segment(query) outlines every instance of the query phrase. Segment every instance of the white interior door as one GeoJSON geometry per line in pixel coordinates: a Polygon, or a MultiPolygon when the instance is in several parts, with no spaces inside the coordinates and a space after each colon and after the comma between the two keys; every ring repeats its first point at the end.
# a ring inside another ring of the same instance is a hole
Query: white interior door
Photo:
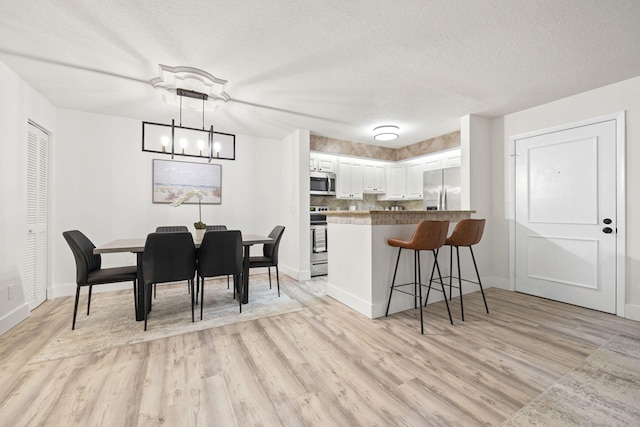
{"type": "Polygon", "coordinates": [[[516,205],[515,290],[522,292],[611,313],[616,311],[616,121],[612,120],[516,140],[516,205]]]}
{"type": "Polygon", "coordinates": [[[26,221],[27,225],[26,242],[26,276],[25,297],[31,311],[46,300],[48,269],[48,240],[47,233],[48,211],[48,155],[49,137],[47,133],[30,123],[28,127],[27,150],[27,216],[26,221]]]}

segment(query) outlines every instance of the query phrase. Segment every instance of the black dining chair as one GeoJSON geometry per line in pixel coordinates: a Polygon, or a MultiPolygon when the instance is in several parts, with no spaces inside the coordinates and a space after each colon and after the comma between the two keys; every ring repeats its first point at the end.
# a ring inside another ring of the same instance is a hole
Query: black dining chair
{"type": "Polygon", "coordinates": [[[164,233],[152,233],[147,236],[142,257],[142,269],[144,281],[143,295],[145,307],[144,314],[144,330],[147,331],[147,321],[149,309],[151,286],[155,284],[187,280],[191,288],[192,312],[192,321],[195,321],[194,310],[195,299],[194,294],[194,280],[196,269],[196,250],[192,235],[188,232],[174,232],[164,233]]]}
{"type": "MultiPolygon", "coordinates": [[[[205,233],[197,255],[198,269],[198,283],[200,295],[201,321],[203,317],[204,289],[204,284],[205,278],[234,275],[234,287],[241,287],[242,281],[240,278],[243,268],[242,239],[241,232],[237,230],[230,230],[228,231],[209,231],[205,233]]],[[[240,313],[242,312],[242,304],[241,291],[238,291],[239,296],[238,300],[240,313]]]]}
{"type": "MultiPolygon", "coordinates": [[[[171,232],[187,232],[189,231],[187,226],[159,226],[156,228],[156,232],[160,232],[164,233],[171,232]]],[[[154,285],[154,298],[158,297],[157,296],[157,287],[158,286],[154,285]]],[[[190,288],[188,283],[187,284],[188,290],[190,293],[190,288]]]]}
{"type": "Polygon", "coordinates": [[[156,228],[156,232],[187,232],[189,231],[187,227],[188,226],[159,226],[156,228]]]}
{"type": "MultiPolygon", "coordinates": [[[[206,227],[205,232],[214,231],[226,231],[227,229],[226,225],[206,225],[206,227]]],[[[230,282],[229,278],[230,276],[228,274],[227,279],[227,287],[229,290],[230,286],[230,282]]],[[[235,286],[234,288],[234,299],[235,297],[235,286]]]]}
{"type": "Polygon", "coordinates": [[[130,266],[106,268],[101,268],[101,255],[92,253],[95,246],[83,233],[77,230],[71,230],[62,233],[72,251],[76,265],[76,281],[77,285],[74,308],[72,326],[73,331],[75,328],[77,311],[78,307],[80,291],[81,287],[88,286],[89,288],[87,311],[87,317],[89,314],[93,285],[133,281],[134,305],[137,305],[136,297],[137,275],[137,271],[136,266],[130,266]]]}
{"type": "Polygon", "coordinates": [[[275,226],[268,237],[273,238],[273,243],[263,244],[263,256],[254,256],[249,258],[249,268],[268,267],[268,272],[270,289],[272,288],[271,273],[270,267],[275,267],[276,273],[278,292],[278,296],[280,296],[279,274],[278,267],[278,256],[279,246],[285,227],[283,226],[275,226]]]}

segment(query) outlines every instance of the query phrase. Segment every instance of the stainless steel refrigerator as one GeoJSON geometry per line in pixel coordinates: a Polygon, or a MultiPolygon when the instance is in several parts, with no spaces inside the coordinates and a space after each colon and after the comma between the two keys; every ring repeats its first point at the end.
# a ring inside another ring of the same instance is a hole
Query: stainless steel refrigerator
{"type": "Polygon", "coordinates": [[[461,210],[461,167],[448,168],[423,172],[423,206],[425,210],[461,210]]]}

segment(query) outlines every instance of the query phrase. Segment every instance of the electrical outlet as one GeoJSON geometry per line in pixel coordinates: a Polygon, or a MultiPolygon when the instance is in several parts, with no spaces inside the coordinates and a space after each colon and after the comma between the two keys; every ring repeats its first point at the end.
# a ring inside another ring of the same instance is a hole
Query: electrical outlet
{"type": "Polygon", "coordinates": [[[8,300],[12,300],[14,297],[14,291],[15,285],[12,284],[8,286],[8,300]]]}

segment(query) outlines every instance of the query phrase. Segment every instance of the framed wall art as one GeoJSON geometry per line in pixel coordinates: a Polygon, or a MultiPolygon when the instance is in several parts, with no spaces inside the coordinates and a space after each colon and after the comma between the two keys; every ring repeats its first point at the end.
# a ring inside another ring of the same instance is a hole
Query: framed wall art
{"type": "Polygon", "coordinates": [[[186,193],[192,190],[199,190],[202,195],[202,200],[194,197],[183,202],[189,204],[221,204],[221,165],[217,164],[188,162],[169,160],[153,159],[153,192],[152,197],[153,203],[172,203],[186,193]]]}

